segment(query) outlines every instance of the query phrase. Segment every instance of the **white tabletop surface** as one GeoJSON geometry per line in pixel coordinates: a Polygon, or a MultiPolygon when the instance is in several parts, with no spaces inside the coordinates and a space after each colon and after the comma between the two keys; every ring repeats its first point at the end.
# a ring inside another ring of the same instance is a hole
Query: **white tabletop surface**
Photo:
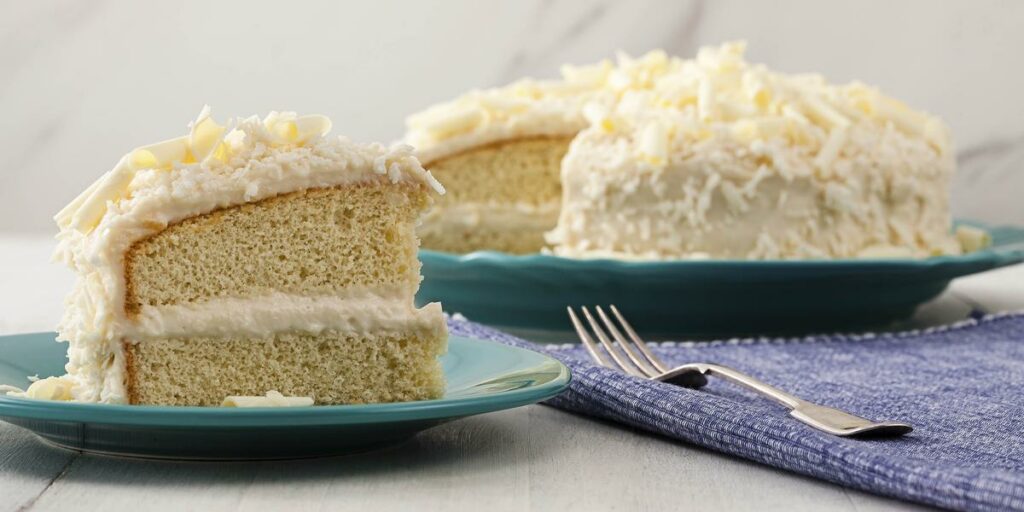
{"type": "MultiPolygon", "coordinates": [[[[400,448],[361,455],[298,461],[242,463],[189,463],[131,460],[85,455],[50,447],[20,428],[0,422],[0,510],[121,510],[125,509],[208,510],[352,509],[379,512],[391,510],[495,511],[514,510],[823,510],[860,511],[924,508],[859,492],[611,424],[541,406],[530,406],[468,418],[431,429],[400,448]]],[[[48,261],[52,241],[36,237],[0,237],[0,335],[53,329],[72,279],[70,272],[48,261]]],[[[957,280],[943,296],[922,307],[909,326],[923,326],[961,320],[973,306],[991,312],[1024,308],[1024,265],[957,280]]]]}

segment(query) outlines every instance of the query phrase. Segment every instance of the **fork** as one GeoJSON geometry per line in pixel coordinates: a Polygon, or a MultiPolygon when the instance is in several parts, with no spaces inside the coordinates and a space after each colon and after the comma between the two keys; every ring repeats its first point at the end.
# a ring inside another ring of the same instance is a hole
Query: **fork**
{"type": "Polygon", "coordinates": [[[592,331],[597,337],[604,352],[599,347],[570,306],[566,308],[578,335],[592,357],[602,366],[623,371],[632,376],[664,382],[689,388],[700,388],[706,384],[708,375],[718,377],[747,388],[787,407],[791,416],[812,427],[837,436],[850,437],[856,436],[867,437],[899,436],[910,432],[914,429],[908,424],[892,422],[876,422],[833,408],[809,402],[729,367],[710,363],[692,363],[670,368],[654,355],[615,306],[610,305],[612,313],[628,336],[624,336],[600,306],[595,306],[604,328],[595,319],[586,307],[580,308],[592,331]]]}

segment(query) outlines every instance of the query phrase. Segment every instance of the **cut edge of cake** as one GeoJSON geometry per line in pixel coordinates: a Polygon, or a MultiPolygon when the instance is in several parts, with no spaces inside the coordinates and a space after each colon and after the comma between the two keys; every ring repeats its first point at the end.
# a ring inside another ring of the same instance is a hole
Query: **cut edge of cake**
{"type": "Polygon", "coordinates": [[[545,245],[544,234],[556,226],[562,195],[560,175],[561,163],[573,136],[534,136],[489,143],[425,163],[438,178],[450,184],[445,194],[424,218],[419,233],[424,248],[456,253],[467,253],[482,247],[514,254],[537,252],[545,245]],[[484,167],[488,172],[473,172],[484,167]]]}

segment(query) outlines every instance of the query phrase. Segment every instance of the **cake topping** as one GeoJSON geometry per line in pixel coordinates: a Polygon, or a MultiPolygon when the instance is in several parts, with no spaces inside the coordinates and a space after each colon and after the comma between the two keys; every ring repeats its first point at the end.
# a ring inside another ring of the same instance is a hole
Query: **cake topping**
{"type": "Polygon", "coordinates": [[[408,130],[404,141],[416,148],[418,157],[425,163],[479,145],[519,137],[562,136],[574,134],[586,126],[586,121],[581,114],[582,107],[592,90],[587,82],[536,81],[527,79],[499,88],[472,91],[450,102],[436,105],[406,119],[408,130]]]}
{"type": "MultiPolygon", "coordinates": [[[[524,80],[505,87],[473,91],[451,102],[437,105],[407,119],[407,141],[418,149],[426,162],[477,145],[512,137],[575,133],[588,125],[607,132],[632,131],[643,144],[661,144],[648,136],[646,124],[659,116],[670,132],[682,132],[689,141],[707,140],[721,127],[747,142],[783,137],[793,144],[808,146],[822,153],[818,164],[827,167],[851,124],[864,121],[891,126],[909,136],[926,140],[937,152],[950,152],[949,132],[943,123],[933,116],[916,111],[866,85],[856,82],[842,86],[829,84],[819,74],[781,74],[744,60],[745,42],[730,42],[717,47],[703,47],[695,59],[685,60],[669,56],[660,49],[636,58],[620,53],[615,64],[607,60],[588,66],[562,66],[562,80],[540,81],[524,80]]],[[[646,161],[651,155],[639,150],[636,158],[646,161]]]]}
{"type": "Polygon", "coordinates": [[[315,403],[312,397],[285,396],[277,391],[272,390],[267,392],[266,396],[229,396],[225,398],[222,404],[223,407],[236,407],[240,408],[255,407],[298,407],[311,406],[315,403]]]}
{"type": "Polygon", "coordinates": [[[537,81],[526,79],[505,87],[471,91],[453,101],[437,105],[407,118],[406,123],[410,130],[410,137],[421,142],[435,142],[454,137],[479,129],[490,123],[499,124],[508,122],[527,114],[532,110],[547,110],[579,119],[575,112],[582,106],[579,98],[592,90],[588,82],[537,81]]]}
{"type": "Polygon", "coordinates": [[[610,70],[604,62],[579,72],[586,75],[605,78],[596,80],[602,87],[616,91],[618,100],[613,104],[598,105],[588,104],[583,111],[593,130],[630,135],[636,140],[635,156],[639,161],[658,162],[660,158],[651,158],[650,148],[662,146],[663,133],[683,144],[702,141],[714,136],[731,136],[744,143],[781,138],[794,146],[805,146],[815,152],[817,167],[827,169],[845,144],[848,128],[855,123],[873,123],[881,127],[890,126],[909,137],[923,139],[938,153],[950,152],[948,131],[941,121],[930,115],[912,110],[901,102],[885,96],[876,89],[857,82],[843,86],[828,84],[821,75],[807,74],[788,75],[771,71],[761,65],[752,65],[744,60],[745,42],[732,42],[721,46],[701,48],[696,59],[686,60],[666,57],[660,50],[636,59],[620,56],[618,66],[610,70]]]}
{"type": "MultiPolygon", "coordinates": [[[[118,164],[56,215],[55,219],[62,230],[70,229],[88,234],[96,227],[108,209],[109,204],[133,197],[132,182],[145,171],[169,171],[192,167],[211,169],[230,165],[245,166],[245,160],[234,162],[235,158],[254,153],[260,154],[275,149],[303,148],[320,143],[331,128],[331,121],[323,115],[299,116],[292,112],[272,112],[262,119],[255,116],[231,121],[227,126],[220,125],[211,117],[209,107],[204,107],[195,121],[189,124],[189,134],[133,150],[123,157],[118,164]]],[[[439,192],[444,189],[416,163],[412,163],[411,147],[398,147],[387,150],[381,147],[373,148],[382,164],[375,163],[377,172],[394,180],[407,171],[439,192]]],[[[346,140],[343,146],[356,146],[346,140]]],[[[334,151],[341,149],[357,150],[338,146],[334,151]]]]}
{"type": "Polygon", "coordinates": [[[65,376],[63,377],[49,377],[44,379],[40,379],[33,377],[29,380],[35,379],[27,390],[22,390],[13,386],[5,385],[0,386],[0,392],[4,392],[9,396],[38,399],[43,400],[69,401],[72,400],[72,383],[70,379],[65,376]]]}
{"type": "Polygon", "coordinates": [[[609,105],[624,91],[651,87],[660,76],[679,63],[660,50],[635,59],[621,53],[615,65],[609,60],[586,66],[563,65],[560,80],[544,80],[524,79],[503,87],[471,91],[452,101],[436,105],[406,119],[408,131],[405,140],[416,148],[421,159],[427,162],[474,146],[516,137],[556,136],[571,135],[586,127],[589,119],[583,115],[588,104],[609,105]]]}
{"type": "Polygon", "coordinates": [[[233,155],[256,144],[263,144],[270,147],[301,146],[307,142],[325,135],[331,128],[330,120],[321,115],[298,116],[293,112],[271,112],[263,121],[255,117],[233,121],[234,127],[230,130],[212,120],[209,106],[204,106],[196,120],[189,124],[190,134],[135,149],[123,157],[114,168],[91,186],[54,217],[61,229],[71,228],[87,233],[95,227],[106,210],[106,203],[127,197],[129,185],[137,172],[146,169],[169,170],[178,165],[224,163],[233,155]]]}

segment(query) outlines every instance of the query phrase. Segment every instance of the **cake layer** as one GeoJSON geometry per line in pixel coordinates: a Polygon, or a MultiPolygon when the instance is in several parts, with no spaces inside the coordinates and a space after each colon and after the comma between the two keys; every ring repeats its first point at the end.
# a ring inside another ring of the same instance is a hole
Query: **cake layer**
{"type": "Polygon", "coordinates": [[[420,280],[414,228],[430,197],[415,184],[372,181],[357,185],[302,191],[225,209],[187,219],[133,245],[125,257],[127,291],[124,305],[129,313],[137,312],[141,307],[195,302],[214,297],[238,297],[261,296],[273,291],[289,294],[324,295],[341,293],[348,288],[386,287],[414,290],[420,280]]]}
{"type": "Polygon", "coordinates": [[[487,249],[515,253],[537,252],[544,244],[543,234],[554,227],[562,192],[559,176],[561,163],[572,137],[535,137],[503,141],[479,147],[425,164],[435,176],[450,184],[445,195],[427,214],[419,231],[425,248],[460,253],[487,249]]]}
{"type": "Polygon", "coordinates": [[[257,339],[242,337],[198,337],[155,339],[140,343],[125,342],[123,349],[126,363],[128,396],[130,404],[217,406],[229,395],[261,396],[271,389],[288,396],[309,396],[318,404],[349,404],[422,400],[442,397],[444,390],[444,378],[438,357],[446,351],[447,337],[443,325],[440,329],[428,328],[356,334],[327,330],[318,334],[280,333],[257,339]]]}
{"type": "Polygon", "coordinates": [[[509,140],[485,145],[424,164],[436,178],[449,184],[443,197],[437,202],[441,206],[471,202],[521,203],[539,205],[559,200],[561,195],[559,176],[561,162],[573,137],[535,137],[509,140]]]}

